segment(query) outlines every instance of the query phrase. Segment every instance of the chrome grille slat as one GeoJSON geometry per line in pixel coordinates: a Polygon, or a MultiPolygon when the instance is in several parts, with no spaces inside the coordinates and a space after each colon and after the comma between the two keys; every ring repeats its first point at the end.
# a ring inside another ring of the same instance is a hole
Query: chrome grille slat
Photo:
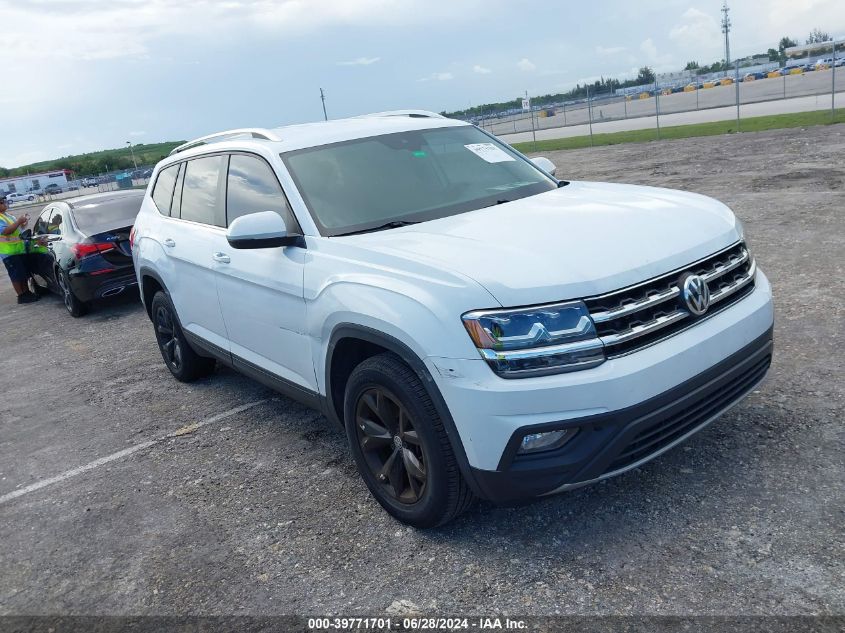
{"type": "Polygon", "coordinates": [[[733,245],[687,266],[620,290],[584,299],[608,358],[624,355],[657,342],[695,325],[698,321],[718,312],[744,297],[753,286],[756,265],[744,243],[738,242],[733,245]],[[700,275],[710,288],[710,305],[719,304],[717,309],[709,310],[701,317],[694,317],[681,299],[680,278],[689,273],[700,275]]]}
{"type": "Polygon", "coordinates": [[[643,309],[680,296],[680,289],[676,286],[672,286],[667,290],[647,298],[641,301],[627,304],[617,309],[592,313],[591,317],[595,323],[599,323],[608,321],[637,312],[643,309]]]}
{"type": "Polygon", "coordinates": [[[711,305],[720,301],[734,294],[750,283],[753,279],[756,272],[756,262],[752,261],[748,273],[740,279],[735,281],[730,285],[711,294],[711,305]]]}
{"type": "Polygon", "coordinates": [[[729,272],[737,268],[747,262],[749,258],[749,252],[744,248],[740,257],[732,259],[731,263],[725,267],[717,269],[703,276],[705,281],[709,283],[723,276],[729,272]]]}
{"type": "Polygon", "coordinates": [[[668,326],[690,316],[689,312],[681,309],[678,309],[669,314],[661,316],[646,324],[635,326],[626,332],[621,334],[612,334],[598,337],[607,346],[614,345],[629,341],[640,337],[668,326]]]}

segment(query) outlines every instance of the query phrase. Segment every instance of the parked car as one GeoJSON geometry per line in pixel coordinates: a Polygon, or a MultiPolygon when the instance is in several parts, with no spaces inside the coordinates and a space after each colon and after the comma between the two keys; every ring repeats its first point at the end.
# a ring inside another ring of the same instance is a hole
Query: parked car
{"type": "Polygon", "coordinates": [[[13,193],[10,193],[6,195],[7,200],[10,204],[18,202],[27,201],[34,201],[37,197],[35,193],[31,192],[22,193],[17,192],[13,193]]]}
{"type": "Polygon", "coordinates": [[[62,187],[55,183],[51,183],[46,185],[42,191],[42,194],[48,195],[54,195],[63,192],[62,187]]]}
{"type": "Polygon", "coordinates": [[[93,301],[117,295],[137,285],[132,264],[129,235],[143,198],[143,192],[132,190],[88,195],[50,203],[41,213],[28,234],[34,276],[35,292],[52,291],[61,296],[68,311],[75,318],[87,313],[93,301]]]}
{"type": "Polygon", "coordinates": [[[85,187],[97,187],[98,183],[98,182],[97,178],[93,177],[87,177],[82,179],[82,186],[85,187]]]}
{"type": "Polygon", "coordinates": [[[744,74],[743,81],[752,81],[762,79],[767,77],[767,73],[761,72],[752,72],[745,75],[744,74]]]}
{"type": "Polygon", "coordinates": [[[467,123],[420,111],[401,111],[270,130],[235,130],[185,143],[157,165],[133,230],[133,257],[143,299],[164,362],[175,378],[186,382],[211,373],[217,360],[316,408],[344,429],[360,474],[377,501],[395,518],[420,528],[442,524],[461,512],[477,495],[500,503],[557,493],[630,470],[674,447],[738,402],[764,378],[772,358],[772,289],[748,249],[742,225],[726,205],[701,195],[650,187],[557,180],[555,166],[546,158],[528,159],[495,137],[467,123]]]}

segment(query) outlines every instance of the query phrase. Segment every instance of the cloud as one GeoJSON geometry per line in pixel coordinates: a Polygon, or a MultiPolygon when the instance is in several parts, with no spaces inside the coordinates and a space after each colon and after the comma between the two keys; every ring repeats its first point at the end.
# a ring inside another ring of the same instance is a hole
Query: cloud
{"type": "Polygon", "coordinates": [[[492,70],[488,68],[478,65],[474,65],[472,69],[474,73],[481,74],[491,74],[492,70]]]}
{"type": "Polygon", "coordinates": [[[663,55],[659,54],[657,47],[651,38],[648,38],[640,44],[640,49],[648,65],[658,72],[672,69],[675,65],[673,55],[663,55]]]}
{"type": "Polygon", "coordinates": [[[536,65],[526,58],[522,58],[517,64],[517,67],[521,70],[526,72],[530,72],[536,70],[536,65]]]}
{"type": "Polygon", "coordinates": [[[709,56],[717,55],[721,47],[722,37],[720,23],[714,15],[705,13],[695,8],[689,8],[682,16],[682,21],[671,28],[669,34],[670,39],[687,49],[700,51],[709,56]]]}
{"type": "Polygon", "coordinates": [[[376,63],[382,59],[379,57],[368,58],[366,57],[359,57],[353,60],[337,62],[339,66],[367,66],[376,63]]]}
{"type": "Polygon", "coordinates": [[[627,50],[626,47],[605,47],[598,45],[595,49],[597,54],[601,56],[607,56],[616,55],[623,52],[627,50]]]}
{"type": "Polygon", "coordinates": [[[417,80],[418,82],[435,81],[446,81],[454,79],[454,75],[449,72],[437,72],[425,77],[421,78],[417,80]]]}

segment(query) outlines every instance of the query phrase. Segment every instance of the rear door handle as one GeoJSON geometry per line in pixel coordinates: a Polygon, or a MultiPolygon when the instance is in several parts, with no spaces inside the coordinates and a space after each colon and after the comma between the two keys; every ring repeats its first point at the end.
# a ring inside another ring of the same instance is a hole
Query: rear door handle
{"type": "Polygon", "coordinates": [[[224,253],[220,252],[213,253],[213,260],[220,263],[230,263],[230,257],[224,253]]]}
{"type": "Polygon", "coordinates": [[[176,246],[176,244],[174,240],[170,238],[167,238],[163,240],[164,245],[171,248],[176,246]]]}

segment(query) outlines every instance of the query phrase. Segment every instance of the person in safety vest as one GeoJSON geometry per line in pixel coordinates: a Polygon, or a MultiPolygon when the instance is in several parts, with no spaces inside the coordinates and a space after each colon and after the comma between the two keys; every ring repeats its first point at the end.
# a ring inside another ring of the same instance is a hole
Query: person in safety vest
{"type": "Polygon", "coordinates": [[[22,304],[37,301],[38,297],[29,291],[27,283],[30,276],[25,242],[20,238],[21,228],[26,226],[29,220],[29,216],[25,215],[18,219],[8,213],[8,207],[5,194],[0,193],[0,257],[3,261],[17,296],[17,303],[22,304]]]}

